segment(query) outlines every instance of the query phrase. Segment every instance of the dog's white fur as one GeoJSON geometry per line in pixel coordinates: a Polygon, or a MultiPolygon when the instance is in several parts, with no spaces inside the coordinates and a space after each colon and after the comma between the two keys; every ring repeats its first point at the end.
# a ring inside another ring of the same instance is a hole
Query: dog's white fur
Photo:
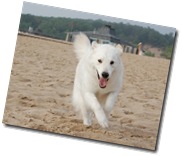
{"type": "Polygon", "coordinates": [[[89,40],[85,34],[81,33],[75,37],[74,44],[74,49],[79,62],[76,69],[76,73],[74,83],[72,102],[77,110],[81,111],[82,116],[84,125],[90,126],[92,122],[92,114],[94,113],[97,120],[100,125],[104,128],[108,127],[108,122],[107,118],[113,107],[115,103],[120,90],[122,85],[123,75],[123,66],[120,57],[123,51],[122,47],[120,45],[116,46],[111,45],[107,44],[98,44],[94,41],[91,45],[89,40]],[[103,72],[105,72],[109,75],[107,79],[102,76],[103,72]]]}

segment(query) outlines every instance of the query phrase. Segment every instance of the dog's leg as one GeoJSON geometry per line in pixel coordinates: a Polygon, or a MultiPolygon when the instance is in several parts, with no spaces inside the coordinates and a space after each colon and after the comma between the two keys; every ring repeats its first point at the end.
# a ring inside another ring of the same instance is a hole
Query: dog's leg
{"type": "Polygon", "coordinates": [[[81,111],[83,119],[83,124],[87,126],[90,126],[92,122],[91,119],[90,113],[85,106],[82,106],[81,109],[81,111]]]}
{"type": "Polygon", "coordinates": [[[90,126],[91,124],[91,119],[88,111],[86,107],[83,99],[79,90],[75,90],[78,88],[75,87],[73,91],[72,103],[76,110],[76,111],[80,111],[82,116],[84,126],[85,125],[90,126]]]}
{"type": "Polygon", "coordinates": [[[106,102],[104,106],[104,110],[107,117],[109,117],[109,115],[112,110],[117,98],[118,94],[117,92],[113,92],[109,94],[106,100],[106,102]]]}
{"type": "Polygon", "coordinates": [[[93,93],[87,93],[89,92],[85,93],[84,100],[85,98],[85,102],[87,102],[88,106],[92,109],[100,125],[104,128],[108,127],[108,122],[105,114],[103,109],[98,101],[96,97],[93,93]]]}

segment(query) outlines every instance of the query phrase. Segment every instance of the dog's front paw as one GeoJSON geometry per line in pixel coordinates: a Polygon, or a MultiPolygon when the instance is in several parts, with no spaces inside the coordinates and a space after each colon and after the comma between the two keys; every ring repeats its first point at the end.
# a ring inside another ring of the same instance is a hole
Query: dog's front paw
{"type": "Polygon", "coordinates": [[[91,126],[92,123],[90,119],[86,118],[88,119],[84,119],[83,124],[87,126],[91,126]]]}
{"type": "Polygon", "coordinates": [[[102,128],[108,128],[109,127],[107,118],[105,117],[103,118],[98,120],[99,123],[102,128]]]}
{"type": "Polygon", "coordinates": [[[99,124],[103,127],[101,128],[108,128],[109,126],[107,121],[105,121],[99,124]]]}

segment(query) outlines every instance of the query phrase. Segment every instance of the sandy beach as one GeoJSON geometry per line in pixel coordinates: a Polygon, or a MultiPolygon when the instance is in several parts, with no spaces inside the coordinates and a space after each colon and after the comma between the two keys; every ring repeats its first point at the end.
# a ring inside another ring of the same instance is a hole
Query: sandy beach
{"type": "Polygon", "coordinates": [[[81,117],[75,113],[71,103],[71,97],[77,60],[73,51],[73,46],[69,44],[25,36],[18,35],[14,58],[7,97],[3,121],[4,124],[13,125],[28,128],[52,132],[102,141],[152,150],[155,150],[162,108],[170,61],[162,58],[154,58],[145,56],[141,56],[125,53],[122,56],[125,71],[123,87],[120,93],[116,104],[110,116],[109,121],[110,128],[104,129],[100,127],[95,119],[92,127],[87,127],[82,124],[81,117]]]}

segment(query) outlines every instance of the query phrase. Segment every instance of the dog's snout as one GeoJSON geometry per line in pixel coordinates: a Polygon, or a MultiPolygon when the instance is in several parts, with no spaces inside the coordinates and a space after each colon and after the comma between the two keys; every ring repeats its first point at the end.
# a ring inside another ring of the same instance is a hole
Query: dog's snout
{"type": "Polygon", "coordinates": [[[110,75],[106,72],[103,72],[102,75],[103,78],[108,78],[109,76],[110,75]]]}

